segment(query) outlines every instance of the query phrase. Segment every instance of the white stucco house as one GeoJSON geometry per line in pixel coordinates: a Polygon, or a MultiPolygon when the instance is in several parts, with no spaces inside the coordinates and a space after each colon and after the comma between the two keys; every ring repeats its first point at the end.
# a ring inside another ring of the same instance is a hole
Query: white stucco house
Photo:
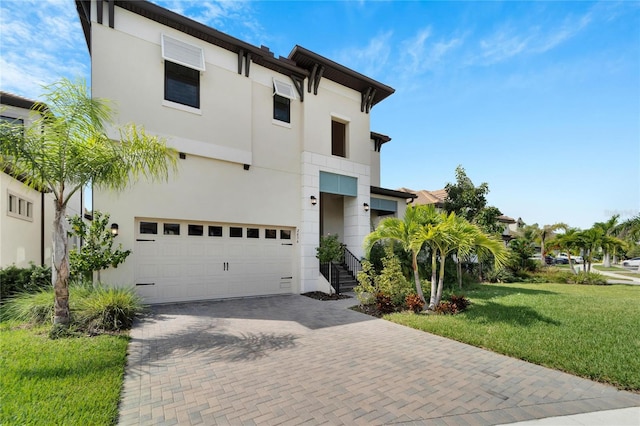
{"type": "Polygon", "coordinates": [[[111,99],[117,108],[117,123],[135,122],[180,152],[179,172],[164,183],[138,183],[121,193],[93,191],[93,209],[108,212],[119,230],[118,241],[133,252],[124,264],[102,273],[103,280],[118,285],[134,285],[148,303],[157,303],[328,290],[328,284],[319,271],[316,249],[321,235],[336,234],[357,258],[363,255],[362,242],[380,216],[392,214],[402,217],[411,194],[380,187],[380,150],[391,138],[371,131],[369,110],[394,92],[392,88],[297,45],[287,57],[276,57],[266,46],[254,46],[146,1],[84,1],[75,2],[91,56],[92,96],[111,99]]]}
{"type": "MultiPolygon", "coordinates": [[[[29,187],[23,183],[24,179],[12,172],[11,167],[6,167],[0,175],[0,267],[12,266],[25,267],[32,263],[39,265],[50,265],[52,253],[52,233],[55,207],[52,195],[45,188],[41,191],[29,187]]],[[[32,111],[35,101],[8,92],[0,91],[0,120],[18,124],[25,127],[32,125],[37,116],[37,112],[32,111]]],[[[83,210],[82,194],[78,193],[69,201],[67,212],[69,216],[80,215],[83,210]]]]}

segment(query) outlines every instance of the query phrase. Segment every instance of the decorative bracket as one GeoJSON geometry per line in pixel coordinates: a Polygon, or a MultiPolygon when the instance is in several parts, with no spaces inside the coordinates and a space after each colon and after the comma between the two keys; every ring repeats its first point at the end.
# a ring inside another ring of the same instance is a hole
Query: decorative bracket
{"type": "Polygon", "coordinates": [[[314,64],[310,78],[309,77],[308,87],[307,89],[310,94],[312,85],[313,87],[314,95],[317,95],[318,88],[325,68],[322,66],[319,67],[318,64],[314,64]]]}
{"type": "Polygon", "coordinates": [[[300,97],[301,102],[305,101],[304,100],[304,80],[297,76],[291,75],[290,77],[293,82],[297,92],[300,97]]]}
{"type": "Polygon", "coordinates": [[[373,101],[376,93],[376,89],[371,87],[369,87],[365,92],[361,94],[361,112],[364,112],[369,113],[373,105],[373,101]]]}
{"type": "Polygon", "coordinates": [[[250,52],[246,52],[242,49],[238,51],[238,74],[242,74],[243,64],[243,57],[244,59],[244,71],[245,77],[249,77],[250,66],[251,60],[251,54],[250,52]]]}

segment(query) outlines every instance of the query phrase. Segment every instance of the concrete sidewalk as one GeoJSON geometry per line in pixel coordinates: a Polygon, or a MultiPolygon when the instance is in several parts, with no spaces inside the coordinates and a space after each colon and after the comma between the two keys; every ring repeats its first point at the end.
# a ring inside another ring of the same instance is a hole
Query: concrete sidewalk
{"type": "MultiPolygon", "coordinates": [[[[403,424],[408,425],[494,425],[546,418],[604,411],[640,406],[640,395],[617,390],[611,387],[378,319],[346,309],[355,299],[323,302],[296,295],[157,306],[151,315],[136,324],[131,334],[130,351],[120,409],[119,424],[294,425],[298,424],[361,425],[403,424]]],[[[635,420],[633,411],[615,411],[628,414],[631,422],[635,420]]]]}
{"type": "MultiPolygon", "coordinates": [[[[608,283],[613,284],[619,284],[640,285],[640,278],[634,277],[627,275],[621,274],[614,271],[603,271],[592,268],[592,271],[606,276],[608,283]]],[[[635,272],[629,269],[628,272],[635,272]]],[[[601,265],[602,264],[596,264],[601,265]]]]}

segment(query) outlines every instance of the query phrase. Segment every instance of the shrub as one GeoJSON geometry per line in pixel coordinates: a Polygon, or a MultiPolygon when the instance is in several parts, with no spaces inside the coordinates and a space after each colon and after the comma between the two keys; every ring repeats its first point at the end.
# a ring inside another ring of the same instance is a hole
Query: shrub
{"type": "Polygon", "coordinates": [[[375,280],[376,275],[373,264],[367,260],[362,260],[362,270],[357,275],[357,280],[359,285],[354,288],[356,296],[362,305],[369,305],[375,302],[376,287],[375,280]]]}
{"type": "Polygon", "coordinates": [[[395,306],[392,301],[391,297],[389,295],[379,291],[376,295],[376,307],[378,311],[382,314],[386,314],[394,312],[396,310],[395,306]]]}
{"type": "Polygon", "coordinates": [[[451,295],[447,301],[442,301],[436,306],[435,311],[436,313],[453,315],[461,312],[467,309],[470,304],[470,301],[462,295],[459,296],[455,295],[451,295]]]}
{"type": "Polygon", "coordinates": [[[391,249],[387,247],[387,256],[382,259],[383,265],[382,271],[378,274],[375,269],[372,263],[366,260],[362,264],[362,271],[358,273],[357,279],[359,284],[354,290],[361,304],[373,304],[375,294],[382,293],[388,296],[394,306],[399,308],[404,307],[406,297],[413,292],[413,286],[411,282],[406,279],[403,273],[400,260],[396,257],[391,249]]]}
{"type": "Polygon", "coordinates": [[[316,257],[319,259],[320,263],[327,263],[332,261],[336,262],[341,261],[344,251],[344,246],[338,239],[338,235],[330,235],[326,236],[322,236],[320,239],[320,245],[316,249],[316,257]]]}
{"type": "Polygon", "coordinates": [[[406,308],[416,313],[420,312],[423,308],[424,307],[424,303],[417,294],[414,293],[407,295],[405,301],[406,308]]]}
{"type": "MultiPolygon", "coordinates": [[[[136,316],[140,314],[144,309],[141,299],[135,292],[134,288],[107,288],[100,286],[95,287],[84,284],[76,284],[69,287],[70,292],[69,303],[71,321],[69,334],[62,333],[57,326],[51,330],[50,334],[52,338],[77,335],[74,330],[93,333],[100,331],[118,331],[127,329],[131,327],[136,316]]],[[[9,299],[3,309],[3,319],[6,319],[35,324],[50,324],[53,318],[54,310],[54,294],[52,288],[41,290],[35,293],[22,293],[9,299]]]]}
{"type": "Polygon", "coordinates": [[[51,288],[51,268],[48,266],[40,266],[30,263],[29,267],[23,268],[19,268],[13,265],[0,269],[0,302],[4,301],[8,298],[16,294],[24,292],[37,292],[41,289],[46,288],[51,288]]]}
{"type": "Polygon", "coordinates": [[[78,319],[83,329],[94,331],[117,331],[131,328],[135,317],[141,313],[144,309],[141,298],[137,294],[133,288],[119,288],[98,286],[85,297],[78,301],[78,319]]]}
{"type": "Polygon", "coordinates": [[[42,289],[36,292],[29,293],[23,292],[13,296],[5,301],[2,312],[2,320],[16,320],[14,321],[36,324],[46,324],[52,321],[54,313],[54,297],[53,288],[48,289],[42,289]]]}

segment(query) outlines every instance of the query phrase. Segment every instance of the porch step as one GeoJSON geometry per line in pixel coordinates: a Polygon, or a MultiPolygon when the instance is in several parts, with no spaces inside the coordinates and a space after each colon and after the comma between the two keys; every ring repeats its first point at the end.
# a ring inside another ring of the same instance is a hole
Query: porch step
{"type": "Polygon", "coordinates": [[[340,292],[349,292],[353,290],[358,284],[357,280],[350,273],[345,266],[341,265],[335,265],[338,270],[339,274],[340,288],[340,292]]]}

